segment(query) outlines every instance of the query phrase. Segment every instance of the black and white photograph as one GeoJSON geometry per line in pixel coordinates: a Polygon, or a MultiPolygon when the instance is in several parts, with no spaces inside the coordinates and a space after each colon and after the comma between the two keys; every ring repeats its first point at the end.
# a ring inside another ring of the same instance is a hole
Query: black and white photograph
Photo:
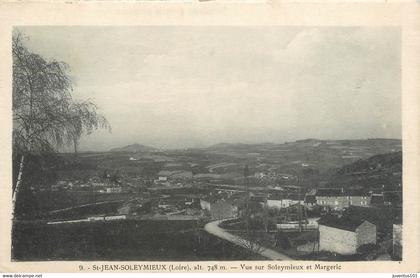
{"type": "Polygon", "coordinates": [[[13,84],[12,101],[13,127],[13,160],[11,258],[14,262],[43,261],[396,261],[402,261],[403,199],[401,69],[401,27],[307,26],[153,26],[15,26],[12,33],[13,84]]]}

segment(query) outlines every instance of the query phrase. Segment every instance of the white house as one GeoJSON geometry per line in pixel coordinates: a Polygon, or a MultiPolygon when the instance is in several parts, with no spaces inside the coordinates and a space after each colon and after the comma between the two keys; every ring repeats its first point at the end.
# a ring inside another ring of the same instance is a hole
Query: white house
{"type": "Polygon", "coordinates": [[[353,219],[341,217],[327,216],[322,218],[318,221],[319,225],[319,251],[329,251],[345,255],[356,254],[359,247],[366,244],[376,244],[376,225],[373,224],[363,219],[353,219]]]}
{"type": "Polygon", "coordinates": [[[401,260],[402,256],[402,224],[393,224],[393,255],[396,259],[401,260]]]}
{"type": "Polygon", "coordinates": [[[280,209],[282,208],[286,208],[296,204],[303,204],[303,198],[299,198],[299,196],[295,194],[284,195],[282,194],[271,194],[267,199],[267,207],[272,208],[280,209]]]}

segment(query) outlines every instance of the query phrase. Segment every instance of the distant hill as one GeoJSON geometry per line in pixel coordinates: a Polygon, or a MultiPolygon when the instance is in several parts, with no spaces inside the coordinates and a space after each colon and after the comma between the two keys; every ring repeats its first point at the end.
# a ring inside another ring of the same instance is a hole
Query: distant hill
{"type": "Polygon", "coordinates": [[[230,149],[234,150],[235,149],[248,148],[253,146],[255,146],[251,144],[239,143],[217,143],[219,144],[215,144],[208,147],[206,149],[214,150],[215,149],[230,149]]]}
{"type": "Polygon", "coordinates": [[[208,147],[202,149],[215,150],[229,150],[227,149],[236,150],[249,150],[261,148],[264,148],[268,146],[273,146],[280,145],[282,144],[276,144],[268,142],[269,143],[220,143],[208,146],[208,147]]]}
{"type": "Polygon", "coordinates": [[[380,171],[401,172],[402,168],[402,152],[401,151],[376,155],[375,155],[367,159],[362,159],[352,163],[344,166],[337,170],[337,175],[348,175],[362,173],[368,173],[380,171]]]}
{"type": "Polygon", "coordinates": [[[129,145],[119,148],[114,148],[109,151],[112,152],[127,152],[131,153],[140,152],[148,152],[157,150],[157,149],[153,147],[147,146],[140,144],[136,143],[134,144],[129,145]]]}
{"type": "Polygon", "coordinates": [[[343,166],[336,169],[329,182],[329,186],[337,187],[337,186],[353,188],[357,187],[362,188],[367,188],[371,189],[376,188],[381,188],[390,191],[401,190],[402,182],[402,151],[375,155],[366,159],[361,159],[349,164],[343,166]]]}
{"type": "Polygon", "coordinates": [[[277,146],[292,145],[294,144],[299,145],[303,143],[311,143],[315,144],[320,143],[324,144],[350,146],[357,146],[361,145],[370,146],[382,145],[386,146],[391,145],[395,145],[401,148],[401,139],[376,138],[360,139],[353,139],[331,140],[326,140],[314,138],[308,138],[299,140],[282,143],[265,142],[259,143],[228,143],[224,142],[211,145],[207,147],[207,149],[230,148],[235,148],[256,147],[263,146],[261,147],[270,146],[277,146]]]}

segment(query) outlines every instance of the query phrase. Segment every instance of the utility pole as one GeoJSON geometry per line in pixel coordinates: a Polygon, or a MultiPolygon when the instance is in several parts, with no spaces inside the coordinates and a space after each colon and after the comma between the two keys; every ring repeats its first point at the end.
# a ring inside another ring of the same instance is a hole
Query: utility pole
{"type": "Polygon", "coordinates": [[[96,202],[96,199],[94,187],[93,183],[92,183],[90,188],[91,190],[91,202],[94,203],[96,202]]]}
{"type": "Polygon", "coordinates": [[[268,208],[267,203],[268,195],[267,186],[269,185],[265,184],[264,187],[265,202],[264,203],[264,220],[265,228],[265,232],[268,233],[268,208]]]}
{"type": "Polygon", "coordinates": [[[302,232],[302,226],[301,219],[302,221],[301,202],[300,204],[301,196],[301,192],[300,181],[299,174],[297,174],[297,178],[298,194],[298,220],[299,228],[299,232],[302,232]]]}
{"type": "Polygon", "coordinates": [[[246,194],[245,205],[245,213],[246,227],[247,237],[251,236],[250,235],[249,224],[249,182],[248,178],[249,174],[249,170],[248,165],[245,165],[244,172],[244,185],[246,194]]]}

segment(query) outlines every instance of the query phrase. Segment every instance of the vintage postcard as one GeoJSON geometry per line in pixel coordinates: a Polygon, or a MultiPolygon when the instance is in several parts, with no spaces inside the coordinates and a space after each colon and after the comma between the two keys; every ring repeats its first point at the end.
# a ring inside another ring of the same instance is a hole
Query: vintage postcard
{"type": "Polygon", "coordinates": [[[5,272],[227,272],[419,272],[419,164],[420,5],[414,2],[378,3],[254,3],[38,2],[4,2],[0,4],[1,36],[1,173],[1,238],[0,271],[5,272]]]}

